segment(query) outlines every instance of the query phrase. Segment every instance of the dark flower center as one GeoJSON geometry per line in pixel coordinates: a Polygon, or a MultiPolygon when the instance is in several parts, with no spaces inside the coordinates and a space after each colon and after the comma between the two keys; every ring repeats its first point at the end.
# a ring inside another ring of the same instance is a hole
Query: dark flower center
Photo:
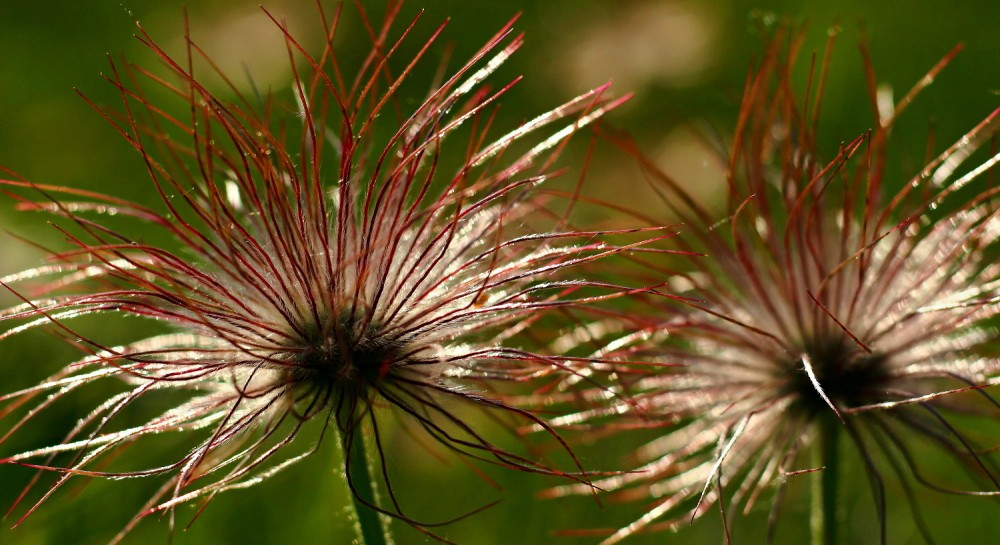
{"type": "Polygon", "coordinates": [[[373,384],[385,377],[391,368],[403,355],[400,343],[379,336],[375,323],[362,328],[357,317],[353,320],[343,319],[307,329],[301,341],[302,350],[295,353],[289,379],[291,384],[326,389],[357,390],[373,384]]]}
{"type": "Polygon", "coordinates": [[[805,351],[815,381],[810,377],[803,359],[789,364],[791,374],[788,385],[789,393],[795,396],[799,404],[811,415],[831,410],[824,396],[840,410],[864,405],[884,400],[884,385],[887,377],[886,358],[878,353],[870,353],[849,342],[840,342],[818,343],[805,351]]]}

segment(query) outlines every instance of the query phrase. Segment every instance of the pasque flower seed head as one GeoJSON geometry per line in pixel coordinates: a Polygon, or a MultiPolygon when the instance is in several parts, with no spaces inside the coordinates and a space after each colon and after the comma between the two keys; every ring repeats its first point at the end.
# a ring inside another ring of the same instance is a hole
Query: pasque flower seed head
{"type": "MultiPolygon", "coordinates": [[[[872,128],[829,153],[820,145],[820,107],[824,88],[834,84],[821,60],[798,95],[792,74],[802,36],[781,32],[748,80],[726,163],[728,216],[720,222],[676,181],[635,152],[663,199],[687,225],[683,239],[687,250],[702,253],[688,272],[668,271],[689,286],[690,301],[674,298],[670,312],[650,316],[640,332],[624,339],[616,351],[651,355],[679,366],[624,378],[645,425],[662,427],[663,434],[637,451],[641,463],[634,471],[594,482],[621,499],[654,500],[644,515],[603,542],[609,545],[643,530],[680,526],[718,505],[729,522],[734,510],[748,511],[764,498],[772,498],[770,543],[789,481],[819,471],[830,487],[837,487],[838,434],[848,439],[865,473],[849,480],[869,481],[882,544],[886,541],[886,481],[896,477],[911,507],[918,529],[931,541],[917,501],[920,489],[975,495],[1000,495],[1000,476],[992,459],[997,440],[988,426],[960,425],[972,417],[995,422],[999,406],[989,387],[1000,381],[1000,362],[983,347],[995,337],[1000,281],[1000,225],[993,186],[983,177],[1000,159],[996,154],[962,171],[967,159],[995,134],[1000,112],[995,112],[904,181],[897,178],[887,158],[897,117],[951,59],[953,51],[896,105],[875,85],[870,63],[865,56],[873,114],[872,128]],[[952,459],[955,475],[932,475],[920,451],[931,445],[952,459]],[[979,484],[969,490],[966,474],[979,484]]],[[[551,491],[553,495],[585,491],[572,483],[551,491]]]]}
{"type": "Polygon", "coordinates": [[[164,477],[164,485],[139,514],[157,513],[196,499],[207,501],[219,492],[251,486],[293,464],[316,448],[297,440],[306,424],[335,428],[346,444],[345,474],[356,441],[373,442],[390,502],[369,506],[413,523],[395,497],[381,441],[389,414],[456,453],[508,467],[587,480],[579,466],[563,471],[496,445],[477,431],[460,406],[473,406],[546,427],[539,415],[509,405],[488,389],[498,382],[522,383],[550,373],[574,372],[556,355],[544,356],[520,349],[511,338],[549,309],[625,293],[621,288],[552,276],[559,272],[630,248],[605,241],[607,233],[574,231],[547,207],[552,199],[532,190],[547,179],[566,139],[620,103],[601,86],[501,134],[494,128],[496,104],[514,83],[491,89],[484,83],[523,43],[507,24],[464,64],[437,80],[426,99],[411,108],[399,94],[444,27],[438,28],[400,68],[397,57],[411,44],[417,21],[397,33],[392,28],[400,7],[394,2],[380,28],[358,6],[362,28],[370,28],[371,52],[351,69],[334,46],[341,11],[327,27],[326,47],[312,56],[278,20],[295,77],[288,95],[250,97],[228,88],[231,102],[206,87],[195,70],[216,65],[189,39],[185,59],[169,55],[140,28],[139,39],[161,60],[169,75],[136,66],[113,66],[109,81],[121,91],[122,113],[96,108],[138,152],[162,201],[150,207],[103,194],[12,179],[2,183],[23,209],[46,211],[70,221],[58,227],[74,247],[52,253],[50,264],[2,280],[24,303],[3,313],[7,337],[41,325],[56,329],[89,352],[38,385],[1,396],[0,416],[9,424],[0,444],[42,419],[49,407],[93,384],[117,381],[126,386],[84,414],[59,443],[5,455],[1,460],[57,473],[40,503],[73,477],[164,477]],[[73,320],[88,315],[124,315],[161,321],[168,332],[115,347],[78,331],[73,320]],[[188,445],[170,464],[118,471],[104,462],[133,444],[166,433],[181,435],[188,445]],[[523,226],[531,214],[550,218],[551,230],[536,234],[523,226]],[[173,244],[145,242],[150,229],[169,236],[173,244]],[[184,106],[176,111],[154,97],[178,97],[184,106]],[[173,405],[142,420],[136,419],[166,400],[173,405]]]}

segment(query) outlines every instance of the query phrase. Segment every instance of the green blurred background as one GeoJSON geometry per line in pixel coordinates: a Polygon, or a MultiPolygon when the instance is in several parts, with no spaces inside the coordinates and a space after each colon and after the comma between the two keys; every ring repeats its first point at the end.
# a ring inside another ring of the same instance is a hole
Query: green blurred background
{"type": "MultiPolygon", "coordinates": [[[[955,140],[1000,103],[1000,3],[979,0],[849,1],[840,2],[685,0],[610,1],[550,0],[537,2],[430,0],[407,2],[405,13],[427,8],[417,34],[424,37],[446,16],[452,21],[431,57],[439,56],[446,41],[455,44],[455,61],[463,59],[517,12],[524,12],[516,27],[527,34],[527,44],[493,81],[497,85],[520,73],[526,79],[504,98],[501,113],[508,126],[611,79],[616,93],[635,92],[635,98],[609,118],[613,125],[629,130],[666,171],[702,190],[710,200],[722,179],[697,135],[730,132],[749,64],[763,49],[757,26],[774,16],[809,24],[804,54],[823,50],[828,27],[842,26],[825,100],[821,147],[829,152],[870,127],[871,121],[858,45],[861,26],[866,29],[878,78],[901,95],[958,41],[967,48],[906,113],[895,134],[899,174],[919,164],[932,126],[939,148],[955,140]]],[[[78,88],[99,105],[118,108],[116,91],[98,76],[107,70],[106,54],[155,67],[151,54],[133,38],[133,16],[170,52],[181,54],[182,0],[0,2],[0,164],[36,181],[98,190],[151,204],[155,198],[138,155],[72,90],[78,88]]],[[[553,532],[576,528],[615,527],[639,517],[644,503],[597,505],[590,497],[540,502],[534,496],[555,481],[511,472],[489,471],[503,489],[496,491],[461,463],[433,461],[418,444],[400,435],[389,447],[406,494],[416,511],[438,520],[500,498],[503,502],[484,513],[440,530],[446,537],[467,545],[595,543],[596,537],[553,537],[553,532]]],[[[331,444],[316,455],[259,487],[218,497],[189,531],[177,531],[175,544],[349,544],[341,513],[347,501],[332,475],[340,463],[331,444]]],[[[142,482],[93,482],[84,487],[67,487],[15,531],[9,517],[0,529],[0,544],[101,544],[123,526],[156,485],[142,482]]],[[[240,83],[246,65],[257,84],[280,91],[290,83],[287,58],[278,34],[254,1],[186,1],[194,39],[240,83]]],[[[40,331],[4,341],[0,349],[0,393],[37,382],[73,358],[73,350],[40,331]]],[[[998,503],[923,493],[924,505],[941,543],[989,543],[994,539],[998,503]]],[[[635,168],[623,157],[604,152],[598,156],[585,188],[587,194],[632,203],[649,201],[635,168]]],[[[851,542],[874,543],[874,513],[861,472],[845,483],[847,532],[851,542]]],[[[13,233],[57,247],[60,239],[41,216],[16,213],[10,200],[0,203],[0,226],[13,233]]],[[[808,533],[807,491],[797,482],[778,533],[781,543],[803,543],[808,533]]],[[[619,455],[641,443],[642,437],[633,435],[579,446],[585,464],[593,468],[620,467],[619,455]]],[[[718,517],[709,516],[677,534],[640,535],[630,543],[722,543],[718,517]]],[[[300,35],[316,39],[315,7],[310,0],[264,1],[300,35]]],[[[0,275],[31,267],[42,259],[41,252],[7,235],[0,239],[0,275]]],[[[16,445],[44,444],[75,418],[68,407],[43,421],[53,428],[23,432],[16,445]]],[[[736,543],[760,543],[767,515],[766,506],[735,522],[736,543]]],[[[904,501],[890,503],[892,543],[917,542],[904,501]]],[[[26,469],[0,466],[0,502],[4,509],[31,475],[26,469]]],[[[152,518],[141,524],[125,543],[166,543],[167,525],[152,518]]],[[[134,338],[145,325],[100,331],[109,344],[134,338]]],[[[428,538],[398,524],[397,544],[424,543],[428,538]]],[[[368,45],[355,29],[348,29],[342,43],[368,45]]],[[[179,510],[179,525],[185,525],[193,510],[179,510]]],[[[670,220],[665,210],[652,206],[648,213],[670,220]]],[[[430,59],[421,68],[431,73],[438,65],[430,59]]],[[[4,306],[14,303],[11,295],[0,294],[4,306]]]]}

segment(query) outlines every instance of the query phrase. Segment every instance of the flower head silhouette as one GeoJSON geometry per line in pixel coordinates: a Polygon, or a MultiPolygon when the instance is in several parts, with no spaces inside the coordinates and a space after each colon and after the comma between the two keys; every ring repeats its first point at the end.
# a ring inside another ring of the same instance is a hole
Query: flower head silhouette
{"type": "MultiPolygon", "coordinates": [[[[995,336],[1000,269],[996,262],[1000,222],[993,201],[996,190],[980,179],[1000,158],[995,155],[960,174],[961,164],[996,131],[996,111],[902,184],[890,179],[887,156],[895,119],[958,51],[953,51],[896,105],[877,87],[865,52],[874,117],[872,130],[842,145],[832,159],[824,159],[818,143],[819,110],[827,76],[825,68],[810,74],[804,97],[797,96],[791,73],[802,38],[793,34],[776,37],[746,87],[727,163],[728,219],[720,223],[676,182],[640,155],[625,138],[620,143],[639,157],[664,200],[689,227],[682,238],[688,249],[704,254],[683,277],[691,291],[675,291],[699,299],[621,343],[620,351],[650,352],[681,367],[652,374],[628,384],[650,425],[662,426],[663,435],[638,450],[641,465],[633,472],[595,481],[597,487],[614,490],[621,499],[654,499],[646,514],[604,541],[608,545],[644,530],[675,527],[717,506],[724,512],[752,508],[775,487],[767,542],[771,542],[787,483],[793,475],[819,472],[823,488],[821,512],[836,513],[840,436],[848,437],[869,479],[883,544],[886,540],[886,478],[898,477],[921,533],[931,542],[916,499],[918,487],[961,494],[992,495],[1000,494],[1000,472],[991,456],[998,439],[966,419],[995,420],[1000,406],[987,388],[997,382],[1000,362],[982,347],[995,336]],[[931,445],[951,456],[957,473],[964,471],[978,485],[969,491],[959,475],[932,475],[919,450],[931,445]]],[[[837,543],[835,520],[827,520],[823,543],[837,543]]],[[[551,491],[555,496],[582,490],[570,484],[551,491]]]]}
{"type": "Polygon", "coordinates": [[[390,41],[399,3],[392,3],[381,28],[358,11],[374,45],[351,80],[333,45],[341,12],[327,26],[326,45],[319,55],[310,55],[279,21],[294,73],[291,108],[275,97],[244,97],[226,102],[203,85],[194,67],[215,66],[189,38],[186,61],[171,57],[140,28],[139,39],[165,64],[170,78],[136,66],[113,66],[109,81],[121,91],[123,115],[96,108],[139,153],[162,200],[159,209],[92,192],[13,179],[2,182],[21,209],[46,211],[71,221],[59,228],[74,248],[52,253],[50,264],[2,280],[24,303],[3,313],[8,337],[30,328],[50,325],[89,352],[36,386],[2,395],[0,414],[10,425],[0,444],[38,420],[51,405],[95,383],[119,382],[126,387],[82,416],[60,443],[6,455],[0,461],[57,472],[38,504],[75,476],[122,477],[162,476],[165,483],[125,531],[144,515],[254,484],[300,460],[316,448],[295,441],[308,422],[335,429],[344,440],[345,472],[356,497],[374,509],[409,521],[393,492],[380,441],[386,415],[396,415],[450,451],[503,466],[588,480],[579,467],[565,472],[495,445],[469,423],[453,402],[464,402],[548,429],[541,418],[488,394],[491,382],[526,382],[554,372],[571,372],[558,356],[543,356],[514,348],[509,339],[536,321],[544,310],[622,294],[623,288],[552,277],[559,271],[626,250],[634,244],[611,244],[602,233],[570,230],[562,213],[546,208],[552,199],[530,189],[552,176],[551,165],[569,137],[623,101],[597,88],[493,138],[494,107],[514,83],[492,90],[483,83],[522,43],[507,24],[464,64],[437,82],[423,103],[408,111],[397,97],[404,82],[441,32],[443,24],[397,73],[390,62],[416,27],[416,20],[390,41]],[[71,323],[78,316],[124,315],[165,322],[170,331],[116,347],[79,333],[71,323]],[[107,468],[105,461],[135,443],[166,433],[180,434],[190,447],[171,463],[139,470],[107,468]],[[389,503],[380,505],[353,479],[363,427],[368,428],[389,503]],[[188,113],[177,116],[151,98],[164,92],[182,100],[188,113]],[[552,229],[540,234],[523,229],[529,214],[546,218],[552,229]],[[173,239],[175,245],[144,242],[151,228],[173,239]],[[137,422],[136,417],[163,403],[169,408],[137,422]],[[37,295],[24,296],[26,282],[35,282],[37,295]],[[143,232],[130,234],[122,225],[139,223],[143,232]]]}

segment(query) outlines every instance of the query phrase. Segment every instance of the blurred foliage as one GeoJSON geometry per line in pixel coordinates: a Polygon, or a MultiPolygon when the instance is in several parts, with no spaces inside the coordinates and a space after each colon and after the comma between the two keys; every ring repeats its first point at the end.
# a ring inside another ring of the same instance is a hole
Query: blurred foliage
{"type": "MultiPolygon", "coordinates": [[[[872,121],[857,44],[864,28],[880,83],[892,84],[898,98],[955,44],[963,41],[965,49],[905,115],[895,134],[899,174],[911,173],[921,162],[932,129],[937,150],[959,137],[998,104],[1000,2],[911,0],[818,2],[746,0],[542,1],[433,0],[428,2],[417,33],[424,37],[445,17],[452,18],[432,58],[454,45],[453,61],[466,58],[511,17],[523,12],[516,28],[526,33],[527,43],[494,82],[524,74],[525,80],[503,99],[502,122],[513,124],[611,79],[615,93],[635,92],[635,99],[610,117],[612,125],[629,130],[669,173],[710,184],[719,177],[699,150],[724,140],[734,123],[747,69],[764,48],[760,28],[778,19],[809,25],[799,69],[804,82],[810,54],[822,51],[830,27],[841,26],[823,109],[821,148],[830,150],[865,131],[872,121]]],[[[133,17],[173,54],[182,54],[183,4],[182,0],[70,1],[27,2],[0,0],[0,164],[36,181],[99,190],[149,204],[156,199],[139,157],[72,89],[77,88],[101,107],[118,108],[117,91],[97,75],[108,70],[106,55],[155,67],[152,54],[133,38],[133,17]]],[[[504,501],[486,512],[441,529],[445,536],[467,545],[594,543],[595,537],[550,537],[557,531],[621,525],[639,516],[644,502],[599,505],[591,497],[539,502],[535,495],[553,481],[513,472],[489,471],[501,492],[459,462],[440,463],[402,434],[388,446],[390,456],[405,459],[396,465],[404,500],[418,518],[441,520],[500,498],[504,501]]],[[[331,472],[341,466],[330,443],[314,457],[258,487],[218,497],[188,531],[178,531],[174,543],[310,544],[350,542],[341,516],[346,502],[331,472]]],[[[9,517],[0,531],[0,544],[92,544],[104,542],[130,519],[156,483],[81,481],[62,490],[15,531],[9,517]]],[[[186,2],[193,37],[243,86],[244,66],[256,85],[281,91],[290,79],[279,35],[253,1],[186,2]]],[[[74,357],[72,348],[39,331],[4,341],[0,364],[3,393],[38,381],[74,357]]],[[[922,500],[943,543],[981,543],[995,525],[996,502],[940,496],[926,491],[922,500]]],[[[606,148],[597,156],[585,189],[587,194],[627,203],[643,202],[644,184],[628,159],[606,148]]],[[[876,518],[862,476],[845,483],[847,534],[853,543],[871,539],[876,518]]],[[[585,466],[598,469],[614,468],[644,438],[638,434],[591,441],[576,437],[585,466]]],[[[40,216],[15,213],[10,202],[0,207],[0,224],[7,230],[48,246],[59,246],[59,238],[40,216]]],[[[264,0],[300,36],[320,37],[315,7],[309,0],[264,0]]],[[[652,535],[635,538],[630,543],[719,543],[723,539],[718,521],[707,516],[677,536],[652,535]]],[[[42,252],[7,235],[0,245],[0,274],[18,271],[42,260],[42,252]]],[[[790,502],[778,534],[780,542],[803,543],[808,527],[805,502],[790,502]]],[[[0,502],[9,503],[32,475],[28,469],[0,466],[0,502]]],[[[891,542],[906,543],[915,537],[905,501],[890,505],[891,542]]],[[[758,543],[768,514],[761,508],[734,523],[741,543],[758,543]]],[[[126,543],[165,543],[167,522],[150,519],[126,539],[126,543]]],[[[127,323],[118,328],[93,325],[110,342],[132,338],[147,325],[127,323]]],[[[16,445],[48,444],[66,428],[54,424],[52,429],[31,429],[16,445]]],[[[398,545],[422,544],[427,538],[399,524],[398,545]]],[[[356,27],[343,34],[344,49],[367,42],[356,27]]],[[[413,79],[428,82],[438,63],[431,59],[413,79]]],[[[183,529],[196,510],[179,509],[178,526],[183,529]]],[[[52,421],[76,419],[70,407],[52,415],[52,421]]],[[[421,2],[409,1],[405,12],[415,14],[421,2]]],[[[804,481],[791,489],[805,499],[804,481]]],[[[669,220],[664,209],[645,212],[669,220]]],[[[10,294],[1,295],[5,307],[14,301],[10,294]]],[[[368,2],[377,13],[382,3],[368,2]]]]}

